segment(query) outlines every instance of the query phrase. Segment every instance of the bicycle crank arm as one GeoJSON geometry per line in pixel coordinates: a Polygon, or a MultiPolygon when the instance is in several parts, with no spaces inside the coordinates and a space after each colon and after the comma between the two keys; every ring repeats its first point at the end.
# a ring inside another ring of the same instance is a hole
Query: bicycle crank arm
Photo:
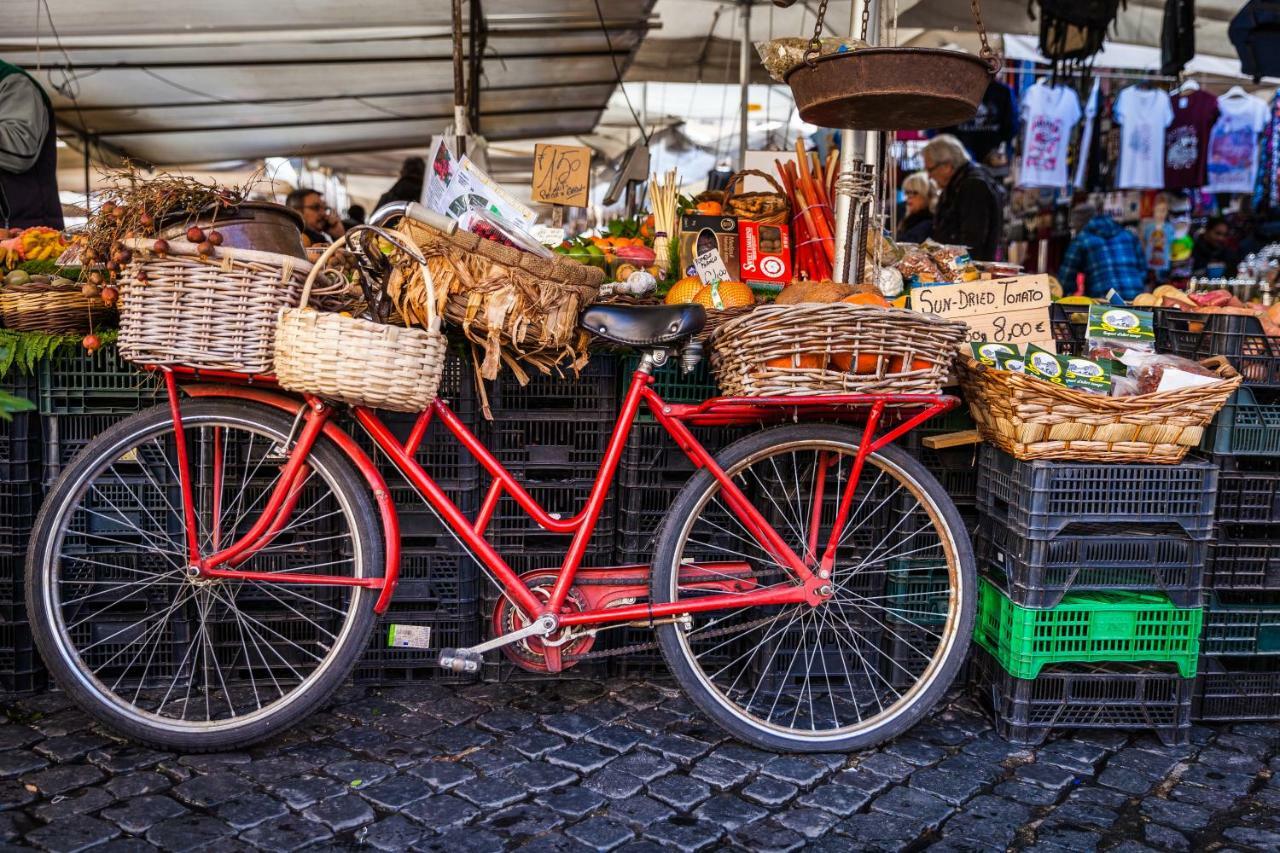
{"type": "Polygon", "coordinates": [[[548,636],[558,628],[556,619],[550,615],[544,615],[523,628],[497,637],[472,647],[457,649],[446,648],[441,651],[437,664],[445,669],[460,673],[474,673],[479,671],[483,653],[517,642],[531,636],[548,636]]]}

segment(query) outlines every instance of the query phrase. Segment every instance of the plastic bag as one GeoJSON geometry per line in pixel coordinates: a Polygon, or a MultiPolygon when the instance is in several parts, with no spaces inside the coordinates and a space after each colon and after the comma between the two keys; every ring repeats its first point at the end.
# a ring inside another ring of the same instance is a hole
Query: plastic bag
{"type": "Polygon", "coordinates": [[[954,282],[972,281],[978,279],[979,271],[972,261],[967,247],[954,245],[945,245],[929,241],[921,247],[927,252],[939,269],[943,281],[954,282]]]}
{"type": "Polygon", "coordinates": [[[899,248],[903,250],[903,258],[897,263],[897,268],[904,280],[909,283],[932,283],[945,280],[934,261],[927,251],[919,246],[908,244],[900,244],[899,248]]]}
{"type": "MultiPolygon", "coordinates": [[[[1169,354],[1147,354],[1129,351],[1121,360],[1130,367],[1129,376],[1136,379],[1138,387],[1138,394],[1154,393],[1159,390],[1166,371],[1177,371],[1195,377],[1201,377],[1215,380],[1219,378],[1214,372],[1194,361],[1183,357],[1169,354]]],[[[1187,384],[1205,384],[1193,381],[1187,384]]]]}
{"type": "MultiPolygon", "coordinates": [[[[809,38],[789,37],[757,42],[755,46],[762,63],[773,80],[784,84],[786,75],[791,69],[804,62],[804,58],[810,42],[809,38]]],[[[819,57],[867,47],[866,43],[860,40],[825,38],[820,41],[819,57]]]]}
{"type": "Polygon", "coordinates": [[[483,207],[473,203],[457,220],[460,228],[492,241],[546,258],[552,258],[555,254],[523,229],[483,207]]]}

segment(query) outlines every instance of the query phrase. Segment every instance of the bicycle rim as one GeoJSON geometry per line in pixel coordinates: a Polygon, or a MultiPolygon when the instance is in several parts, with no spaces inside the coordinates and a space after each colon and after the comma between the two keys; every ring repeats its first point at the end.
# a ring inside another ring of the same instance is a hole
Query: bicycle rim
{"type": "MultiPolygon", "coordinates": [[[[950,678],[944,672],[960,644],[965,591],[956,536],[925,484],[883,453],[868,455],[839,542],[831,582],[835,595],[816,608],[804,603],[692,614],[685,623],[671,626],[680,653],[706,696],[739,726],[765,741],[811,744],[842,742],[900,728],[900,720],[933,703],[950,678]]],[[[759,449],[725,469],[794,552],[813,567],[826,548],[857,450],[853,444],[820,440],[798,440],[759,449]]],[[[674,565],[707,561],[738,561],[750,564],[757,588],[799,585],[793,575],[766,553],[724,502],[719,485],[712,480],[686,518],[678,523],[674,565]]],[[[671,572],[667,588],[671,600],[692,600],[717,592],[698,585],[699,571],[671,572]]]]}
{"type": "MultiPolygon", "coordinates": [[[[172,422],[140,418],[137,427],[103,448],[95,461],[79,459],[68,473],[71,488],[50,519],[49,545],[38,555],[43,604],[57,654],[80,685],[133,724],[176,733],[209,733],[247,728],[285,712],[339,663],[350,643],[365,640],[352,636],[366,593],[354,587],[190,578],[187,573],[185,527],[172,422]]],[[[285,463],[284,432],[248,417],[183,415],[199,537],[203,554],[234,543],[259,518],[285,463]]],[[[365,548],[357,532],[355,500],[320,454],[308,456],[310,469],[294,510],[282,529],[238,567],[246,570],[362,577],[365,548]]]]}

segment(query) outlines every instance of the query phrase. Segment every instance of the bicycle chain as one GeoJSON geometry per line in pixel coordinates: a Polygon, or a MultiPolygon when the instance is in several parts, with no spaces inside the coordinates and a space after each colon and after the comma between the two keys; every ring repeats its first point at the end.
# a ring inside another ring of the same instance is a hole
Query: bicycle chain
{"type": "MultiPolygon", "coordinates": [[[[565,662],[576,663],[580,661],[614,656],[624,654],[655,649],[659,647],[659,643],[655,641],[633,644],[615,649],[604,650],[573,656],[564,656],[565,662]]],[[[777,616],[760,618],[744,624],[740,624],[698,633],[698,638],[710,638],[760,626],[777,620],[777,616]]]]}

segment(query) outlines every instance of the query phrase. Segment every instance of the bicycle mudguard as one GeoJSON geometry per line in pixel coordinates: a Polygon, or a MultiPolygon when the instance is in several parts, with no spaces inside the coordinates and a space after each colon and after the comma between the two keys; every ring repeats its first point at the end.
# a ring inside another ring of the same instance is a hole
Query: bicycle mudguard
{"type": "MultiPolygon", "coordinates": [[[[385,544],[385,567],[381,591],[373,608],[376,613],[383,614],[389,606],[398,580],[400,561],[399,520],[385,480],[372,461],[354,439],[330,420],[323,428],[324,434],[338,445],[357,467],[372,490],[383,524],[385,544]]],[[[183,391],[194,398],[219,397],[250,401],[273,407],[294,416],[304,402],[287,394],[259,388],[227,384],[194,383],[182,386],[183,391]]]]}

